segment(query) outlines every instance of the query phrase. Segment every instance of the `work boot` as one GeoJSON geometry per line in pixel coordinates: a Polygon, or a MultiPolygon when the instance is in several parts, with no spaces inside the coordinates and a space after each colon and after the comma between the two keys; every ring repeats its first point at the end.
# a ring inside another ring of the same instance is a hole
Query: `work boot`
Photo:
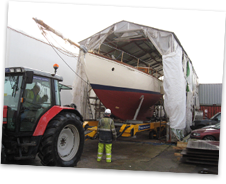
{"type": "Polygon", "coordinates": [[[100,162],[102,160],[99,158],[97,158],[97,161],[100,162]]]}

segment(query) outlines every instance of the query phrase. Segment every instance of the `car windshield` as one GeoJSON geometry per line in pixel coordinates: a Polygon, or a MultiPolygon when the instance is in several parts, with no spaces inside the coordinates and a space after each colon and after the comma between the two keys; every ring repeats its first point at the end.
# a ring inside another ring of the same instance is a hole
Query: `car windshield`
{"type": "Polygon", "coordinates": [[[221,118],[221,113],[218,113],[216,114],[210,118],[211,120],[218,119],[220,122],[221,118]]]}

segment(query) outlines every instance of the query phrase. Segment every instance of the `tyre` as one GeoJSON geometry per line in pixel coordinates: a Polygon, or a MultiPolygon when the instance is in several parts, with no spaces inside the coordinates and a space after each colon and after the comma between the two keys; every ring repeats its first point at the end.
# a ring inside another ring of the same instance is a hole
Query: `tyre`
{"type": "Polygon", "coordinates": [[[54,117],[49,123],[44,134],[39,148],[39,152],[38,156],[39,156],[43,165],[48,166],[55,166],[72,167],[76,165],[80,158],[83,150],[84,142],[84,132],[83,128],[82,123],[78,117],[74,113],[68,112],[63,112],[54,117]]]}
{"type": "Polygon", "coordinates": [[[10,137],[6,136],[4,132],[2,132],[2,140],[1,155],[1,163],[3,164],[7,164],[11,163],[14,159],[13,159],[15,155],[15,151],[14,153],[15,147],[13,147],[12,144],[14,144],[15,146],[15,143],[14,143],[10,144],[12,145],[6,143],[9,141],[9,140],[13,142],[16,139],[10,139],[10,137]]]}
{"type": "Polygon", "coordinates": [[[165,136],[166,134],[166,128],[164,127],[163,131],[162,129],[162,134],[160,135],[165,136]]]}
{"type": "Polygon", "coordinates": [[[1,154],[1,164],[5,164],[7,159],[7,154],[6,156],[4,145],[2,145],[1,154]]]}
{"type": "Polygon", "coordinates": [[[160,127],[158,127],[156,131],[156,139],[159,139],[160,138],[160,134],[161,136],[162,134],[160,127]]]}
{"type": "Polygon", "coordinates": [[[154,137],[154,133],[155,132],[151,131],[149,133],[149,139],[153,139],[154,137]]]}
{"type": "Polygon", "coordinates": [[[203,140],[210,140],[215,141],[216,139],[212,136],[208,135],[204,137],[203,140]]]}
{"type": "Polygon", "coordinates": [[[160,137],[160,130],[158,128],[156,135],[156,139],[159,139],[160,137]]]}

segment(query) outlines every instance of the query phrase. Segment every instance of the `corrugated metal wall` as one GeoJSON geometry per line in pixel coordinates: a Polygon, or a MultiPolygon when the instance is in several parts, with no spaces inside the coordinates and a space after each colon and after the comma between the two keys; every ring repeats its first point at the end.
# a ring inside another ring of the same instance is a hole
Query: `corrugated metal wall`
{"type": "Polygon", "coordinates": [[[222,84],[220,83],[218,84],[199,84],[199,99],[200,105],[208,105],[212,106],[214,104],[218,105],[216,106],[221,106],[222,96],[222,84]]]}
{"type": "Polygon", "coordinates": [[[200,110],[203,111],[203,117],[204,119],[206,115],[205,114],[205,110],[207,110],[207,118],[211,118],[212,116],[219,112],[221,112],[221,106],[200,106],[200,110]]]}
{"type": "Polygon", "coordinates": [[[204,119],[206,115],[208,117],[206,118],[210,118],[214,115],[219,112],[221,112],[222,93],[222,84],[220,83],[216,84],[199,84],[199,92],[200,110],[204,111],[203,112],[203,117],[204,119]],[[208,112],[206,113],[205,114],[205,109],[208,112]]]}

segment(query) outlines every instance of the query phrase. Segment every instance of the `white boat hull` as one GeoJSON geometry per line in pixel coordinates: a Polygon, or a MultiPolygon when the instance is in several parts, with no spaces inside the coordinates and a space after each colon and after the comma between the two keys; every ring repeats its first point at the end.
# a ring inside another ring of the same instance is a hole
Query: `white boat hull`
{"type": "Polygon", "coordinates": [[[120,62],[109,59],[90,53],[86,53],[84,61],[86,73],[90,83],[93,89],[98,97],[106,108],[110,108],[113,115],[123,120],[128,120],[133,119],[136,111],[140,103],[140,98],[143,94],[144,98],[136,120],[146,120],[146,118],[152,116],[152,109],[149,108],[154,105],[162,96],[160,89],[162,85],[162,81],[159,80],[152,76],[137,69],[120,62]]]}

